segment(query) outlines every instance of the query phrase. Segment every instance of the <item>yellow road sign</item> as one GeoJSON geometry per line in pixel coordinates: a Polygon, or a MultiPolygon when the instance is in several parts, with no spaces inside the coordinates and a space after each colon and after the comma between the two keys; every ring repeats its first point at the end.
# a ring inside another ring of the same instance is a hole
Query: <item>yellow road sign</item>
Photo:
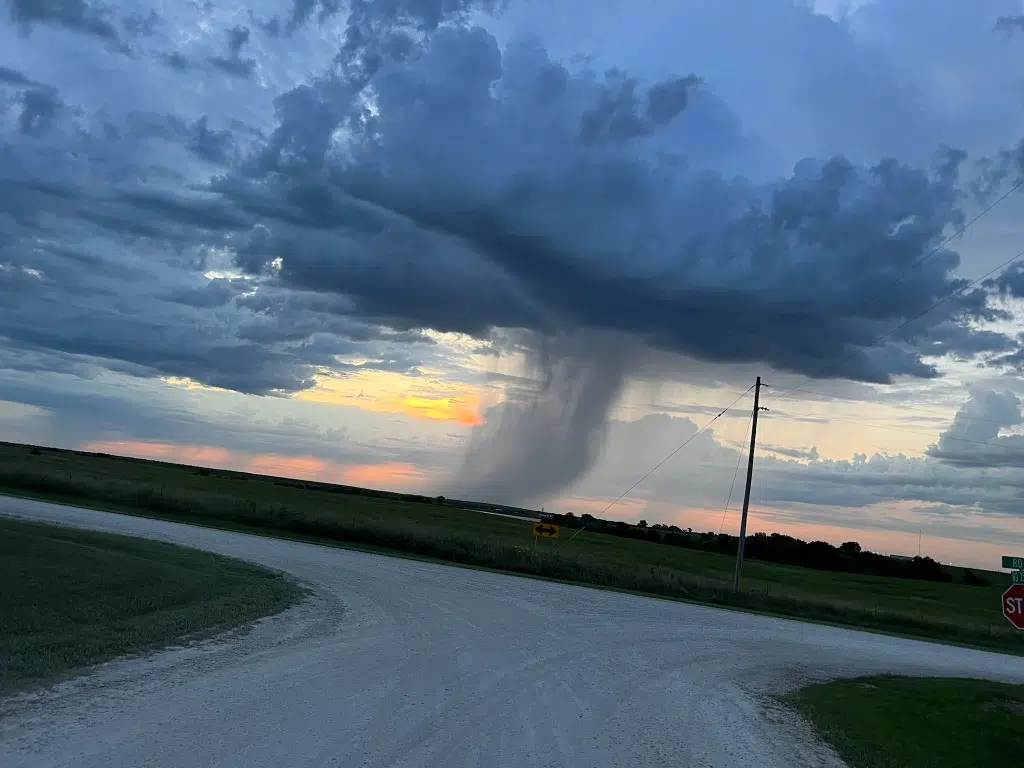
{"type": "Polygon", "coordinates": [[[533,535],[535,536],[547,538],[558,538],[560,526],[558,525],[546,522],[537,522],[532,525],[533,535]]]}

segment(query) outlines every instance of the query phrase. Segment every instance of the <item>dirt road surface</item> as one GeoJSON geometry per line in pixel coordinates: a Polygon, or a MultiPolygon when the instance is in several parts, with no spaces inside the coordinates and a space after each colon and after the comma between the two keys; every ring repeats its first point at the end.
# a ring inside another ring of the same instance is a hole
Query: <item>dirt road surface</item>
{"type": "Polygon", "coordinates": [[[173,542],[250,560],[291,574],[314,590],[309,600],[242,635],[109,664],[84,677],[46,691],[0,701],[0,765],[21,768],[228,768],[623,768],[841,766],[796,717],[772,702],[771,696],[796,685],[832,677],[881,672],[984,677],[1024,683],[1024,659],[759,616],[362,553],[0,497],[0,513],[173,542]]]}

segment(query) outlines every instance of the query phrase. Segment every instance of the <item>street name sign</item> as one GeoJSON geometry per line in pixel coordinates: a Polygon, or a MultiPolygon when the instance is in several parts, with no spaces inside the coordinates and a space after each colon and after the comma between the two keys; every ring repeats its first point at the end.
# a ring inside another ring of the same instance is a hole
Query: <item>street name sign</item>
{"type": "Polygon", "coordinates": [[[1024,570],[1024,557],[1002,556],[1002,568],[1016,570],[1024,570]]]}

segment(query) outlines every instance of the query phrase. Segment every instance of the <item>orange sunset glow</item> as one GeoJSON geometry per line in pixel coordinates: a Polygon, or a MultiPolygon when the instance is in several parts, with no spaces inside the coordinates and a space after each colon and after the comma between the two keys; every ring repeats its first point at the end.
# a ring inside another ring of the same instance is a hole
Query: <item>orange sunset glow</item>
{"type": "Polygon", "coordinates": [[[94,441],[81,445],[83,451],[226,469],[264,475],[279,476],[387,490],[416,491],[427,482],[428,476],[416,465],[406,462],[388,462],[373,464],[358,464],[334,462],[311,456],[294,456],[270,454],[251,454],[215,447],[139,441],[94,441]]]}
{"type": "Polygon", "coordinates": [[[343,469],[342,482],[349,485],[382,489],[397,489],[406,490],[417,486],[426,480],[426,475],[419,468],[412,464],[404,462],[388,462],[379,464],[348,465],[343,469]]]}
{"type": "Polygon", "coordinates": [[[465,426],[476,426],[485,422],[481,412],[487,404],[484,394],[477,388],[470,385],[379,371],[365,371],[350,376],[319,379],[315,388],[295,395],[296,399],[327,404],[342,405],[373,412],[400,414],[418,419],[454,422],[465,426]]]}

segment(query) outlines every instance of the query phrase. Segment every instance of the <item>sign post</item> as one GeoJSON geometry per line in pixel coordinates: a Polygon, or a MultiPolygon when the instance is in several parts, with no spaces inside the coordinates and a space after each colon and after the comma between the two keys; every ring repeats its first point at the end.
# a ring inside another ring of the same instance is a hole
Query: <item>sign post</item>
{"type": "Polygon", "coordinates": [[[1002,605],[1003,615],[1018,629],[1024,630],[1024,584],[1017,583],[1011,586],[1003,593],[1002,600],[1002,605]]]}

